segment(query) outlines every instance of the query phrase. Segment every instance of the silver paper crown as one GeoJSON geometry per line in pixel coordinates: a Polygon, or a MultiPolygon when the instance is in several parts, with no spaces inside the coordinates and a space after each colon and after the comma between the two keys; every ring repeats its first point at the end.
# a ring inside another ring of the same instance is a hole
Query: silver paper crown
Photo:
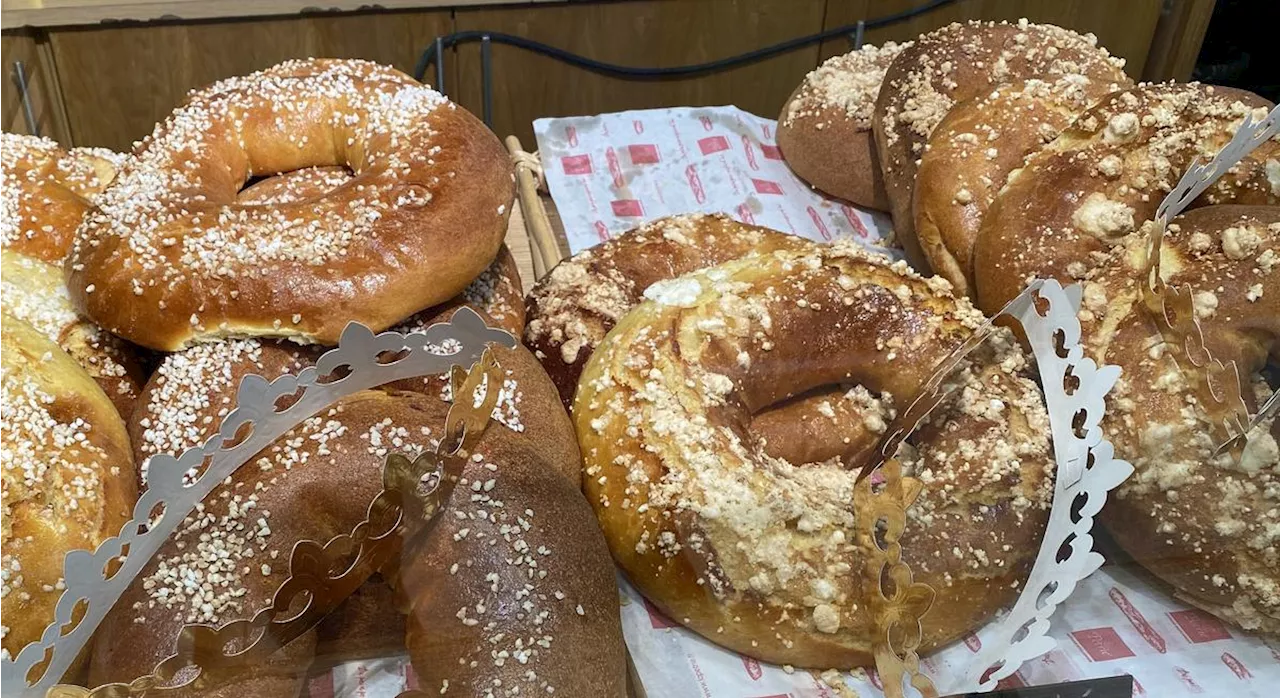
{"type": "Polygon", "coordinates": [[[1023,663],[1052,649],[1056,643],[1048,637],[1049,621],[1057,606],[1068,598],[1078,583],[1100,567],[1104,558],[1093,550],[1092,524],[1110,492],[1134,472],[1130,463],[1114,457],[1114,450],[1099,426],[1105,412],[1105,399],[1121,373],[1119,366],[1100,366],[1084,355],[1078,314],[1082,292],[1078,284],[1064,288],[1055,280],[1036,280],[1000,312],[1020,322],[1035,357],[1048,409],[1056,467],[1056,475],[1049,519],[1035,563],[1012,610],[1000,620],[967,671],[962,686],[949,687],[953,692],[990,691],[999,680],[1013,674],[1023,663]],[[1082,507],[1073,514],[1073,504],[1082,494],[1086,499],[1082,507]],[[1058,559],[1065,548],[1066,557],[1058,559]]]}
{"type": "Polygon", "coordinates": [[[39,640],[22,649],[16,657],[0,660],[0,693],[6,696],[42,696],[64,675],[115,603],[179,524],[209,493],[251,457],[302,422],[347,395],[401,379],[448,373],[454,365],[474,363],[490,343],[514,348],[516,342],[509,333],[487,326],[479,314],[463,306],[447,322],[435,323],[421,332],[373,334],[366,326],[351,322],[344,330],[338,346],[322,355],[313,367],[269,381],[257,375],[246,375],[238,389],[236,407],[224,418],[216,435],[177,456],[162,454],[152,456],[147,487],[134,508],[133,518],[122,527],[120,535],[104,541],[95,551],[75,550],[67,553],[64,563],[65,588],[57,603],[54,622],[47,626],[39,640]],[[28,674],[47,659],[48,663],[39,679],[28,685],[28,674]],[[276,403],[289,395],[298,398],[282,410],[276,403]],[[194,470],[199,474],[184,483],[184,475],[194,470]],[[106,571],[118,563],[119,567],[108,579],[106,571]],[[84,614],[77,622],[72,617],[78,609],[84,614]]]}

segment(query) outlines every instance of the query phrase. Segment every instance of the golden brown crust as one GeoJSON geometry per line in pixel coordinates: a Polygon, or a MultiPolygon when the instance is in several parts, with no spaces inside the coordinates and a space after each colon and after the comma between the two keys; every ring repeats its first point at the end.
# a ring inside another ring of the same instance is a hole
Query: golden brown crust
{"type": "MultiPolygon", "coordinates": [[[[921,280],[901,262],[891,265],[848,244],[807,245],[805,249],[756,253],[648,288],[647,299],[619,321],[587,363],[572,411],[584,460],[585,491],[603,526],[614,558],[643,593],[667,614],[717,643],[767,661],[812,667],[869,665],[872,630],[852,507],[854,472],[837,463],[790,463],[769,456],[746,426],[755,412],[817,387],[846,382],[860,383],[867,427],[890,420],[894,405],[910,404],[937,363],[984,320],[967,301],[952,298],[944,280],[921,280]]],[[[999,334],[986,360],[964,369],[954,403],[942,405],[900,454],[925,491],[910,513],[903,551],[918,577],[938,590],[938,598],[925,620],[925,646],[941,644],[972,628],[1010,600],[1034,554],[1047,514],[1052,468],[1044,406],[1011,335],[999,334]]]]}
{"type": "Polygon", "coordinates": [[[973,250],[984,215],[1012,171],[1022,165],[1026,157],[1057,137],[1075,118],[1105,94],[1133,85],[1118,67],[1112,79],[1101,82],[1079,74],[1068,74],[1051,81],[1032,79],[1004,85],[954,106],[933,131],[920,164],[914,188],[913,212],[916,237],[932,269],[952,283],[958,293],[973,296],[973,250]]]}
{"type": "Polygon", "coordinates": [[[889,209],[872,132],[872,113],[886,69],[902,49],[911,44],[888,42],[880,47],[869,45],[843,55],[832,57],[808,74],[784,104],[777,126],[777,143],[793,172],[816,189],[865,207],[881,210],[889,209]]]}
{"type": "MultiPolygon", "coordinates": [[[[1227,143],[1246,114],[1264,115],[1271,105],[1264,99],[1243,90],[1194,84],[1144,85],[1109,95],[1082,115],[1074,124],[1011,175],[984,218],[975,251],[974,273],[979,307],[988,313],[997,311],[1036,277],[1076,280],[1152,216],[1161,202],[1195,158],[1208,159],[1227,143]]],[[[1264,143],[1205,192],[1195,203],[1273,204],[1280,200],[1280,180],[1269,180],[1268,171],[1280,173],[1280,142],[1264,143]]]]}
{"type": "Polygon", "coordinates": [[[106,394],[122,417],[130,415],[146,376],[138,350],[123,340],[101,329],[75,312],[64,283],[61,269],[38,259],[6,249],[0,252],[0,286],[3,290],[3,306],[5,311],[29,323],[71,355],[98,384],[106,394]]]}
{"type": "Polygon", "coordinates": [[[72,300],[100,325],[144,346],[167,350],[228,336],[271,336],[332,345],[351,319],[380,330],[457,294],[490,264],[502,242],[514,192],[511,166],[500,143],[476,118],[429,89],[391,70],[360,61],[291,61],[253,75],[225,80],[195,93],[144,140],[79,230],[68,267],[72,300]],[[319,199],[268,206],[234,203],[240,185],[255,173],[270,173],[341,164],[356,172],[354,179],[319,199]]]}
{"type": "MultiPolygon", "coordinates": [[[[1278,420],[1270,420],[1251,432],[1240,463],[1212,455],[1211,429],[1188,380],[1161,345],[1157,326],[1142,305],[1140,286],[1147,257],[1147,239],[1134,235],[1086,280],[1081,318],[1085,346],[1096,361],[1121,366],[1122,374],[1110,397],[1102,427],[1118,453],[1136,467],[1102,511],[1102,522],[1127,552],[1174,588],[1180,597],[1244,628],[1271,634],[1280,633],[1280,506],[1280,463],[1276,443],[1278,420]]],[[[1207,346],[1220,361],[1236,360],[1251,413],[1273,392],[1260,373],[1280,346],[1280,214],[1280,207],[1223,205],[1198,208],[1173,220],[1163,246],[1162,271],[1168,285],[1190,288],[1207,346]]]]}
{"type": "MultiPolygon", "coordinates": [[[[492,421],[477,446],[451,504],[423,545],[439,568],[424,569],[417,553],[403,559],[414,563],[412,576],[445,575],[426,589],[405,582],[403,608],[412,608],[433,635],[450,639],[444,647],[409,645],[420,678],[450,682],[460,694],[488,685],[495,677],[515,685],[531,670],[566,695],[596,695],[583,687],[616,686],[605,695],[622,695],[625,667],[611,565],[596,524],[578,490],[579,457],[570,425],[553,386],[528,351],[497,348],[496,355],[506,374],[492,421]],[[490,615],[507,629],[509,639],[468,644],[460,639],[470,627],[455,617],[461,604],[492,608],[490,615]],[[491,650],[513,651],[555,627],[553,645],[506,667],[494,666],[491,650]],[[491,575],[520,579],[522,586],[502,585],[501,594],[490,594],[491,575]],[[588,654],[600,661],[591,676],[580,675],[578,660],[588,654]],[[537,618],[519,610],[524,597],[551,615],[537,618]],[[573,611],[577,603],[600,613],[584,618],[573,611]],[[458,657],[488,660],[483,664],[459,666],[458,657]],[[566,599],[547,601],[559,589],[566,599]]],[[[447,385],[438,379],[400,382],[346,398],[273,444],[206,500],[203,512],[159,553],[107,621],[91,680],[131,678],[169,650],[175,633],[184,620],[224,621],[260,608],[279,581],[292,543],[300,538],[323,539],[352,528],[381,486],[381,467],[388,451],[414,452],[435,446],[449,406],[447,385]],[[177,548],[182,539],[206,533],[214,543],[196,550],[229,551],[229,563],[200,567],[200,554],[183,556],[177,548]],[[191,572],[203,590],[215,574],[228,581],[226,589],[245,589],[243,597],[219,592],[191,599],[173,583],[191,572]],[[256,551],[251,558],[242,552],[241,537],[256,551]]],[[[146,390],[132,427],[147,453],[178,451],[210,435],[228,410],[242,375],[256,372],[270,379],[312,363],[315,350],[248,339],[196,346],[167,357],[146,390]]],[[[391,633],[406,631],[405,616],[387,614],[388,594],[367,589],[324,623],[320,660],[327,663],[386,648],[391,633]]],[[[292,692],[316,649],[317,636],[310,632],[288,648],[278,661],[249,677],[259,691],[292,692]]],[[[249,690],[241,681],[217,695],[249,690]]],[[[410,622],[410,638],[422,638],[422,629],[410,622]]]]}
{"type": "Polygon", "coordinates": [[[7,313],[3,315],[2,351],[3,419],[0,423],[3,476],[3,581],[4,655],[12,657],[41,636],[46,626],[54,620],[54,609],[63,589],[63,561],[68,550],[93,549],[107,538],[116,535],[131,515],[137,496],[127,436],[122,421],[105,394],[70,356],[35,328],[7,313]]]}
{"type": "Polygon", "coordinates": [[[762,252],[790,248],[802,243],[801,238],[761,227],[740,223],[724,214],[691,214],[658,219],[564,260],[536,285],[527,298],[528,323],[523,342],[534,352],[556,385],[567,409],[571,405],[581,370],[600,341],[620,318],[642,300],[642,292],[652,284],[732,259],[752,251],[762,252]]]}
{"type": "Polygon", "coordinates": [[[955,23],[921,36],[911,47],[901,52],[888,69],[873,115],[875,136],[896,233],[910,261],[923,269],[926,262],[914,232],[912,199],[918,163],[931,132],[953,106],[1004,83],[1029,78],[1053,80],[1061,75],[1077,73],[1102,81],[1111,81],[1123,63],[1098,46],[1093,35],[1083,35],[1052,25],[1032,24],[1022,19],[1017,23],[968,22],[955,23]]]}
{"type": "Polygon", "coordinates": [[[99,148],[74,148],[69,151],[50,139],[26,135],[3,133],[0,137],[0,239],[4,247],[55,264],[60,264],[70,248],[75,229],[96,198],[113,178],[122,160],[121,155],[99,148]]]}

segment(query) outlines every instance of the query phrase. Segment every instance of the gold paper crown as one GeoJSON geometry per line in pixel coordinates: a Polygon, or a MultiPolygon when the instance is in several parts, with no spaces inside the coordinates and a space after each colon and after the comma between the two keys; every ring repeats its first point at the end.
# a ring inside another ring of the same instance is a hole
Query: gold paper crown
{"type": "Polygon", "coordinates": [[[163,454],[152,457],[148,487],[134,507],[134,517],[94,551],[69,551],[64,562],[65,589],[41,638],[0,663],[4,696],[95,696],[161,695],[205,687],[234,677],[312,627],[401,549],[402,535],[422,532],[449,498],[469,451],[484,429],[498,397],[501,373],[488,345],[516,346],[510,334],[488,326],[472,309],[462,307],[449,320],[409,334],[386,332],[376,335],[355,322],[344,330],[338,346],[322,355],[314,366],[269,382],[257,375],[246,376],[239,387],[235,408],[223,420],[216,435],[177,456],[163,454]],[[171,533],[209,492],[277,438],[345,396],[392,381],[449,372],[453,396],[472,395],[482,399],[454,399],[446,418],[445,433],[434,453],[424,453],[412,461],[398,453],[388,456],[383,473],[383,491],[370,503],[365,520],[326,543],[304,540],[294,545],[287,578],[278,588],[269,607],[218,627],[190,623],[180,632],[175,654],[161,662],[152,673],[125,684],[110,684],[92,689],[55,685],[81,652],[104,617],[171,533]],[[285,408],[277,408],[277,401],[286,396],[299,396],[285,408]],[[181,670],[189,671],[180,685],[171,683],[181,670]],[[184,484],[183,476],[198,467],[195,479],[184,484]],[[460,367],[475,362],[469,372],[460,367]]]}

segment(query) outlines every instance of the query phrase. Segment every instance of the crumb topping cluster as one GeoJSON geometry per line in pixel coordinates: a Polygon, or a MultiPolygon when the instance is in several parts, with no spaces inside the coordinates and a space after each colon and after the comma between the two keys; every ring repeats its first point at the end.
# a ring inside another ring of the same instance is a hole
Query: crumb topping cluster
{"type": "MultiPolygon", "coordinates": [[[[885,73],[893,59],[904,49],[911,46],[911,42],[900,43],[886,42],[883,46],[865,45],[857,50],[828,59],[817,68],[806,75],[798,94],[788,103],[782,126],[793,126],[797,120],[827,116],[830,110],[840,110],[855,129],[871,129],[873,111],[885,73]]],[[[813,127],[820,130],[829,125],[831,121],[818,121],[813,127]]]]}

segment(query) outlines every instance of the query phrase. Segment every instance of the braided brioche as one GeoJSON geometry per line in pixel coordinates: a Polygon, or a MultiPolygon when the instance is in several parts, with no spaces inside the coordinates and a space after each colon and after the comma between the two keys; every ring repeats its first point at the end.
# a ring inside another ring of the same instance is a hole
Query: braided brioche
{"type": "MultiPolygon", "coordinates": [[[[1280,633],[1280,518],[1276,419],[1264,423],[1251,432],[1239,464],[1227,454],[1214,458],[1210,427],[1192,385],[1160,342],[1159,331],[1140,298],[1148,247],[1143,236],[1133,236],[1084,282],[1083,342],[1095,360],[1121,366],[1122,374],[1111,394],[1102,426],[1119,455],[1131,461],[1136,470],[1101,511],[1102,520],[1114,537],[1133,557],[1174,587],[1180,597],[1242,627],[1272,634],[1280,633]]],[[[1217,360],[1236,362],[1251,413],[1273,392],[1261,374],[1280,346],[1280,256],[1280,207],[1222,206],[1195,209],[1173,220],[1163,244],[1162,272],[1167,284],[1194,289],[1194,308],[1207,346],[1217,360]]]]}
{"type": "Polygon", "coordinates": [[[1123,60],[1111,57],[1092,35],[1082,35],[1053,25],[1031,24],[1023,19],[1016,24],[983,22],[955,23],[921,36],[913,45],[902,51],[889,67],[876,104],[873,121],[876,143],[897,236],[911,262],[922,269],[927,261],[915,236],[912,201],[918,165],[931,132],[956,104],[988,92],[996,85],[1031,78],[1052,81],[1066,75],[1081,75],[1104,83],[1122,80],[1123,60]]]}
{"type": "Polygon", "coordinates": [[[1074,119],[1105,94],[1131,86],[1127,77],[1117,69],[1113,80],[1095,80],[1075,72],[1049,80],[1031,79],[1004,85],[955,106],[935,128],[922,157],[915,182],[913,212],[916,237],[932,269],[952,283],[959,294],[974,295],[973,251],[985,213],[1013,170],[1023,165],[1024,159],[1058,136],[1074,119]]]}
{"type": "MultiPolygon", "coordinates": [[[[853,472],[837,462],[792,463],[768,455],[748,426],[752,413],[810,389],[839,382],[859,383],[873,397],[869,417],[881,418],[886,408],[911,403],[937,363],[984,321],[971,305],[948,294],[945,281],[924,281],[906,268],[842,243],[827,246],[810,243],[799,248],[760,252],[650,287],[643,302],[624,316],[596,349],[583,372],[572,411],[583,456],[585,488],[617,562],[646,596],[671,617],[719,644],[766,661],[810,667],[870,665],[874,623],[860,569],[869,541],[854,528],[853,472]]],[[[1023,373],[1026,361],[1009,334],[1000,334],[985,362],[967,367],[958,380],[964,386],[929,418],[900,454],[924,487],[903,537],[904,555],[917,577],[937,589],[938,599],[924,620],[926,648],[945,643],[980,623],[1015,596],[1046,522],[1052,471],[1046,414],[1037,388],[1023,373]]]]}
{"type": "MultiPolygon", "coordinates": [[[[1246,115],[1265,115],[1270,104],[1256,95],[1235,89],[1194,84],[1144,85],[1109,95],[1078,118],[1074,124],[1015,171],[984,217],[974,256],[978,306],[988,313],[996,312],[1036,277],[1078,280],[1114,246],[1154,216],[1160,202],[1195,158],[1209,159],[1228,142],[1246,115]]],[[[1280,200],[1280,143],[1273,141],[1261,145],[1202,194],[1197,203],[1269,204],[1280,200]]]]}

